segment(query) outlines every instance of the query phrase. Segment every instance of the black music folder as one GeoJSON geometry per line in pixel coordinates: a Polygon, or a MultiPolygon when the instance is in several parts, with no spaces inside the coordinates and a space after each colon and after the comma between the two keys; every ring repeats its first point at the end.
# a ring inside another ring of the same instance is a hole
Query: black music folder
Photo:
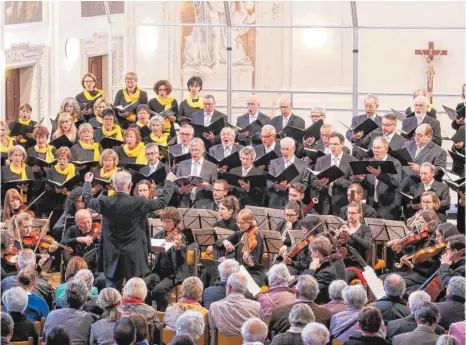
{"type": "Polygon", "coordinates": [[[299,175],[299,172],[294,164],[291,164],[279,174],[275,176],[269,173],[265,173],[268,180],[279,183],[285,180],[288,184],[289,183],[295,178],[299,175]]]}
{"type": "Polygon", "coordinates": [[[369,173],[366,168],[370,166],[374,168],[380,168],[383,173],[390,174],[395,174],[398,172],[397,171],[393,162],[394,161],[381,161],[375,160],[373,161],[351,161],[350,164],[352,171],[354,175],[369,174],[369,173]]]}
{"type": "Polygon", "coordinates": [[[102,178],[100,178],[94,177],[92,182],[92,186],[97,185],[101,185],[105,187],[109,185],[112,181],[111,179],[109,180],[102,178]]]}
{"type": "Polygon", "coordinates": [[[2,183],[2,189],[6,191],[9,189],[16,189],[16,186],[23,185],[27,185],[29,189],[33,189],[37,190],[42,189],[44,182],[45,181],[40,180],[30,179],[26,179],[24,180],[16,180],[6,181],[2,183]]]}
{"type": "Polygon", "coordinates": [[[62,135],[49,143],[49,144],[57,149],[64,146],[70,148],[74,145],[73,144],[68,138],[66,135],[62,135]]]}
{"type": "Polygon", "coordinates": [[[168,152],[169,156],[170,154],[170,159],[173,164],[178,164],[183,161],[191,159],[191,153],[189,152],[185,154],[176,155],[169,151],[168,152]]]}
{"type": "Polygon", "coordinates": [[[465,193],[465,185],[466,185],[464,177],[454,181],[447,180],[443,180],[449,187],[451,189],[456,192],[460,191],[463,193],[465,193]]]}
{"type": "Polygon", "coordinates": [[[22,124],[18,122],[15,122],[12,129],[11,130],[9,136],[11,137],[15,137],[20,135],[24,137],[24,139],[30,139],[26,137],[26,134],[32,133],[34,131],[34,127],[27,125],[22,124]]]}
{"type": "Polygon", "coordinates": [[[202,177],[198,176],[189,175],[189,176],[180,177],[175,180],[174,183],[176,183],[180,187],[184,185],[191,185],[196,186],[203,182],[203,181],[202,177]]]}
{"type": "Polygon", "coordinates": [[[125,169],[129,170],[130,169],[137,171],[138,171],[142,168],[146,166],[145,164],[128,163],[126,163],[122,165],[125,169]]]}
{"type": "Polygon", "coordinates": [[[309,158],[314,162],[316,162],[318,158],[322,157],[326,155],[324,151],[320,150],[304,148],[304,156],[309,158]]]}
{"type": "Polygon", "coordinates": [[[455,144],[461,142],[465,142],[465,127],[464,125],[460,127],[452,137],[451,139],[455,144]]]}
{"type": "Polygon", "coordinates": [[[269,152],[256,159],[253,163],[253,165],[257,167],[262,166],[268,166],[272,160],[273,160],[279,157],[278,156],[277,153],[273,150],[269,152]]]}
{"type": "Polygon", "coordinates": [[[99,166],[99,161],[72,161],[70,162],[79,167],[85,167],[90,168],[99,166]]]}
{"type": "Polygon", "coordinates": [[[176,116],[177,111],[178,109],[177,105],[174,105],[174,106],[166,110],[165,110],[158,114],[159,115],[167,118],[172,116],[176,116]]]}
{"type": "Polygon", "coordinates": [[[365,120],[353,129],[353,133],[357,133],[363,130],[364,134],[363,138],[379,127],[376,122],[369,118],[365,120]]]}
{"type": "Polygon", "coordinates": [[[37,157],[29,156],[28,156],[26,165],[27,164],[29,166],[39,166],[42,168],[47,167],[51,167],[57,163],[57,160],[55,160],[51,162],[47,162],[44,160],[37,157]]]}
{"type": "Polygon", "coordinates": [[[307,128],[304,132],[304,139],[306,139],[312,137],[317,141],[320,139],[320,130],[324,123],[322,120],[320,120],[318,121],[307,128]]]}
{"type": "Polygon", "coordinates": [[[353,151],[357,151],[361,158],[367,157],[368,158],[372,158],[374,155],[372,149],[365,149],[360,147],[356,145],[353,145],[352,147],[353,151]]]}
{"type": "Polygon", "coordinates": [[[112,138],[108,137],[104,137],[100,142],[100,146],[101,145],[103,149],[111,149],[114,147],[118,147],[122,146],[125,142],[121,140],[119,140],[112,138]]]}
{"type": "Polygon", "coordinates": [[[240,187],[239,180],[242,180],[246,182],[249,182],[251,186],[258,187],[266,187],[267,177],[265,174],[261,175],[244,176],[244,177],[239,175],[227,173],[222,174],[222,179],[224,179],[231,185],[235,185],[240,187]]]}
{"type": "Polygon", "coordinates": [[[303,129],[288,125],[277,135],[281,138],[288,137],[289,137],[293,138],[296,142],[300,142],[304,136],[305,135],[305,131],[303,129]]]}
{"type": "Polygon", "coordinates": [[[402,196],[406,203],[419,204],[421,203],[421,200],[422,194],[419,195],[415,197],[411,195],[399,191],[399,192],[402,196]]]}
{"type": "Polygon", "coordinates": [[[52,186],[57,188],[60,189],[65,188],[70,191],[70,190],[80,182],[81,182],[81,175],[79,174],[77,174],[68,180],[62,183],[50,180],[45,180],[45,182],[52,186]]]}
{"type": "Polygon", "coordinates": [[[207,127],[203,125],[195,124],[191,123],[191,125],[194,129],[194,137],[203,138],[204,138],[204,133],[208,133],[211,132],[215,135],[218,135],[225,126],[225,121],[224,117],[222,117],[217,120],[213,122],[210,123],[207,127]]]}
{"type": "Polygon", "coordinates": [[[130,172],[132,176],[132,180],[133,184],[137,184],[140,181],[145,179],[159,183],[165,180],[167,175],[167,173],[166,166],[161,163],[159,163],[159,165],[157,169],[152,173],[147,175],[141,173],[141,172],[131,169],[129,169],[129,173],[130,172]]]}
{"type": "Polygon", "coordinates": [[[131,114],[135,114],[138,106],[140,105],[140,103],[139,101],[135,101],[135,102],[129,104],[123,107],[122,105],[114,106],[113,108],[120,113],[124,113],[127,112],[131,114]]]}
{"type": "Polygon", "coordinates": [[[392,108],[391,109],[391,110],[396,117],[398,121],[402,121],[401,122],[406,119],[406,115],[392,108]]]}
{"type": "Polygon", "coordinates": [[[263,126],[263,124],[258,120],[256,120],[254,121],[245,127],[244,128],[240,128],[239,133],[243,133],[246,131],[250,132],[249,133],[249,137],[251,137],[255,135],[255,133],[260,132],[263,126]]]}
{"type": "Polygon", "coordinates": [[[332,165],[332,166],[325,170],[320,172],[314,171],[308,168],[309,171],[315,175],[317,179],[323,179],[328,178],[330,184],[339,178],[344,176],[344,172],[335,165],[332,165]]]}
{"type": "Polygon", "coordinates": [[[387,154],[396,159],[400,162],[402,166],[408,166],[410,165],[408,164],[413,162],[413,160],[409,152],[406,148],[403,148],[399,150],[394,150],[387,152],[389,153],[387,154]]]}
{"type": "Polygon", "coordinates": [[[454,163],[458,165],[460,165],[464,166],[465,164],[465,155],[463,155],[459,153],[454,151],[448,150],[448,152],[452,158],[454,163]]]}
{"type": "Polygon", "coordinates": [[[218,160],[213,156],[206,152],[206,156],[207,160],[215,164],[216,165],[220,168],[226,166],[227,166],[227,170],[229,170],[233,168],[241,166],[241,161],[239,155],[239,151],[237,151],[220,160],[218,160]]]}
{"type": "Polygon", "coordinates": [[[142,138],[144,138],[148,137],[151,133],[151,131],[147,125],[140,127],[137,125],[136,124],[135,128],[139,129],[140,134],[142,138]]]}
{"type": "Polygon", "coordinates": [[[453,121],[454,121],[460,118],[460,116],[456,110],[451,108],[444,105],[442,105],[442,106],[450,119],[453,121]]]}

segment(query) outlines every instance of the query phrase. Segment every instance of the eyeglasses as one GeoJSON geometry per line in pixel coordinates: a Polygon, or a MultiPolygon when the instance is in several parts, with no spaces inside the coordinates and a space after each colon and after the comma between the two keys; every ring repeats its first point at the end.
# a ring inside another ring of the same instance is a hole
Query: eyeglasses
{"type": "Polygon", "coordinates": [[[93,80],[84,80],[84,83],[92,83],[95,81],[93,80]]]}
{"type": "Polygon", "coordinates": [[[146,154],[145,152],[146,156],[150,156],[159,154],[159,152],[146,152],[146,154]]]}
{"type": "Polygon", "coordinates": [[[285,213],[285,217],[297,217],[297,214],[293,213],[294,214],[289,213],[285,213]]]}
{"type": "Polygon", "coordinates": [[[226,190],[222,189],[215,189],[214,187],[213,191],[216,192],[223,192],[226,190]]]}
{"type": "Polygon", "coordinates": [[[183,136],[189,136],[192,134],[190,133],[182,133],[181,131],[180,135],[183,136]]]}
{"type": "Polygon", "coordinates": [[[358,212],[347,212],[347,215],[357,215],[361,213],[358,212]]]}
{"type": "Polygon", "coordinates": [[[162,219],[161,222],[164,223],[174,223],[174,221],[170,219],[162,219]]]}
{"type": "Polygon", "coordinates": [[[385,125],[383,122],[382,127],[390,127],[396,125],[393,123],[387,123],[389,124],[385,123],[385,125]]]}
{"type": "Polygon", "coordinates": [[[274,135],[261,135],[261,138],[266,138],[266,139],[271,137],[274,135]]]}
{"type": "Polygon", "coordinates": [[[158,89],[159,93],[161,91],[165,91],[168,89],[164,88],[160,88],[158,89]]]}

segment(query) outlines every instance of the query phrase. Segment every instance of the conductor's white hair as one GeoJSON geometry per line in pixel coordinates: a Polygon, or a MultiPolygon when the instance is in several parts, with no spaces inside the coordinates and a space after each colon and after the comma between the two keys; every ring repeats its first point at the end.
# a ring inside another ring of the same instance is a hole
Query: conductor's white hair
{"type": "Polygon", "coordinates": [[[408,304],[411,314],[414,314],[420,307],[424,302],[431,302],[431,297],[426,292],[422,291],[415,291],[409,295],[408,302],[408,304]]]}
{"type": "Polygon", "coordinates": [[[285,264],[281,263],[279,264],[273,265],[270,269],[267,276],[268,276],[269,286],[271,286],[283,284],[288,282],[290,278],[290,274],[285,264]]]}
{"type": "Polygon", "coordinates": [[[346,282],[343,280],[334,280],[329,286],[329,297],[332,299],[342,299],[342,290],[348,286],[346,282]]]}
{"type": "Polygon", "coordinates": [[[328,330],[324,325],[314,322],[310,323],[302,330],[301,337],[304,345],[324,345],[328,343],[330,339],[330,335],[328,330]]]}
{"type": "Polygon", "coordinates": [[[276,130],[274,126],[266,124],[268,125],[263,126],[261,130],[261,134],[262,134],[266,131],[270,131],[272,135],[276,136],[276,130]]]}
{"type": "Polygon", "coordinates": [[[243,294],[246,292],[247,288],[247,278],[244,274],[237,272],[239,273],[234,273],[228,277],[227,284],[227,285],[231,287],[231,291],[235,293],[238,293],[243,294]]]}
{"type": "Polygon", "coordinates": [[[241,328],[241,334],[245,342],[264,342],[267,336],[268,332],[268,327],[263,321],[258,318],[251,318],[244,322],[241,328]]]}
{"type": "Polygon", "coordinates": [[[364,99],[364,103],[366,103],[366,101],[373,100],[374,100],[376,105],[379,105],[379,100],[377,96],[371,94],[367,94],[369,95],[366,95],[364,99]]]}
{"type": "Polygon", "coordinates": [[[131,183],[132,177],[130,173],[126,171],[118,171],[112,178],[112,182],[114,187],[117,192],[120,191],[126,191],[131,183]]]}
{"type": "Polygon", "coordinates": [[[31,250],[24,250],[23,252],[22,250],[18,256],[18,267],[20,270],[27,267],[35,268],[36,264],[36,258],[35,253],[31,250]]]}
{"type": "Polygon", "coordinates": [[[295,148],[296,146],[294,139],[293,139],[290,137],[286,137],[280,140],[280,145],[282,148],[286,147],[290,147],[295,148]]]}
{"type": "Polygon", "coordinates": [[[192,336],[196,341],[203,335],[205,326],[204,323],[204,317],[199,311],[195,310],[188,310],[178,317],[176,324],[176,335],[180,336],[181,335],[188,335],[192,336]]]}
{"type": "Polygon", "coordinates": [[[227,281],[230,276],[235,273],[238,273],[240,269],[239,264],[236,260],[230,259],[225,259],[218,267],[218,269],[221,281],[227,281]]]}
{"type": "Polygon", "coordinates": [[[235,131],[230,127],[224,127],[221,131],[220,135],[227,134],[234,138],[235,136],[235,131]]]}

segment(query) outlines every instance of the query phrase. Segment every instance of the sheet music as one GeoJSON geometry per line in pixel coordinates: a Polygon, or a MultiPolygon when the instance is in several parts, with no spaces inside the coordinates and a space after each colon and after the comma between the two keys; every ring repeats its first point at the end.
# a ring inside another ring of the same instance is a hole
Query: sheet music
{"type": "Polygon", "coordinates": [[[152,251],[161,252],[166,252],[173,246],[173,242],[168,242],[164,239],[157,239],[151,238],[151,245],[152,251]]]}
{"type": "Polygon", "coordinates": [[[258,295],[261,291],[260,287],[258,286],[249,273],[242,264],[240,267],[240,271],[239,272],[243,274],[247,277],[247,288],[252,295],[254,296],[258,295]]]}
{"type": "Polygon", "coordinates": [[[384,288],[381,281],[377,276],[372,268],[368,266],[367,265],[362,273],[362,274],[366,280],[369,287],[373,293],[377,300],[385,296],[385,293],[384,288]]]}

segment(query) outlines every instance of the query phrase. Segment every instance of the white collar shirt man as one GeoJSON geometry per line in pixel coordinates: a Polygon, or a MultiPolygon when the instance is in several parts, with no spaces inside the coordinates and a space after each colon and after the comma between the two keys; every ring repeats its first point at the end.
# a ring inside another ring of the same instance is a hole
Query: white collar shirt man
{"type": "Polygon", "coordinates": [[[224,157],[229,157],[227,156],[231,155],[232,151],[232,148],[233,144],[228,147],[224,145],[222,145],[224,149],[224,157]]]}
{"type": "Polygon", "coordinates": [[[252,167],[252,166],[247,169],[246,170],[243,166],[242,169],[242,174],[243,178],[245,176],[247,176],[247,175],[251,169],[252,167]]]}
{"type": "Polygon", "coordinates": [[[258,115],[259,111],[258,110],[255,114],[251,115],[249,115],[249,122],[250,124],[258,119],[258,115]]]}
{"type": "Polygon", "coordinates": [[[287,166],[289,166],[294,163],[295,158],[294,154],[293,156],[291,156],[289,160],[286,160],[286,158],[284,158],[285,165],[285,169],[289,167],[287,166]]]}
{"type": "Polygon", "coordinates": [[[331,154],[331,165],[337,165],[335,166],[339,167],[343,155],[343,151],[337,156],[333,156],[335,155],[331,154]]]}
{"type": "Polygon", "coordinates": [[[275,148],[276,143],[274,142],[273,141],[272,145],[271,145],[268,147],[264,146],[265,152],[265,153],[269,153],[269,152],[274,150],[275,148]]]}
{"type": "Polygon", "coordinates": [[[204,113],[204,126],[207,126],[211,124],[212,118],[213,113],[204,113]]]}

